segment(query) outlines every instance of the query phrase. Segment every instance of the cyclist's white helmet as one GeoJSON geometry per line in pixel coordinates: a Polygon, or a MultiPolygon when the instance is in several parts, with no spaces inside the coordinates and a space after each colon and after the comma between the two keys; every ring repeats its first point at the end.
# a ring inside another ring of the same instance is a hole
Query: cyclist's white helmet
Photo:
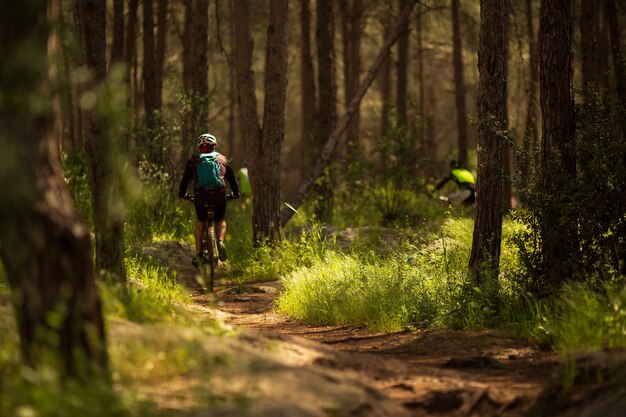
{"type": "Polygon", "coordinates": [[[200,148],[201,146],[216,145],[216,139],[213,135],[206,133],[199,136],[196,143],[197,147],[200,148]]]}

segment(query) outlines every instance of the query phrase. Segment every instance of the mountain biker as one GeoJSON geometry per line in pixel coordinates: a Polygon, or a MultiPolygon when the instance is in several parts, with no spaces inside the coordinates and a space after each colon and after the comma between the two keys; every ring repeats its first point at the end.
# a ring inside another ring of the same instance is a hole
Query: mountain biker
{"type": "Polygon", "coordinates": [[[234,198],[239,198],[239,189],[234,172],[229,165],[226,157],[215,150],[217,141],[214,135],[203,133],[196,140],[197,153],[192,154],[188,160],[179,187],[179,198],[185,198],[189,182],[193,179],[194,185],[194,203],[197,220],[194,231],[196,256],[192,262],[196,267],[201,262],[202,246],[202,237],[205,232],[207,217],[207,205],[214,206],[214,218],[217,238],[218,258],[224,262],[227,258],[226,248],[223,242],[226,232],[226,224],[225,215],[227,198],[226,193],[226,184],[224,180],[228,181],[234,198]],[[207,156],[215,161],[218,169],[215,186],[205,187],[201,186],[199,180],[199,167],[207,156]]]}
{"type": "Polygon", "coordinates": [[[474,175],[468,170],[460,167],[459,161],[453,160],[450,163],[451,172],[439,181],[434,190],[436,191],[440,189],[451,180],[455,182],[458,186],[458,190],[448,195],[448,201],[451,203],[462,203],[465,207],[470,206],[476,201],[476,191],[474,175]]]}

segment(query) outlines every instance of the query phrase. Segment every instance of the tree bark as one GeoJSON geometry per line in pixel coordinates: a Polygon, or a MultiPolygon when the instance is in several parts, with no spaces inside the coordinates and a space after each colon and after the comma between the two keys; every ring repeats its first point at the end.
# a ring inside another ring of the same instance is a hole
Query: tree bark
{"type": "MultiPolygon", "coordinates": [[[[391,96],[392,87],[391,72],[392,66],[391,51],[381,65],[380,73],[381,110],[381,127],[380,135],[383,136],[387,135],[389,128],[389,116],[392,97],[391,96]]],[[[386,10],[381,20],[383,27],[384,38],[388,39],[390,35],[392,23],[391,10],[386,10]]]]}
{"type": "MultiPolygon", "coordinates": [[[[512,180],[511,176],[512,172],[511,165],[511,145],[508,141],[504,141],[503,145],[503,179],[502,202],[504,211],[509,211],[512,207],[512,180]]],[[[505,50],[503,60],[503,71],[505,80],[509,79],[508,75],[509,63],[509,37],[510,33],[509,28],[509,23],[510,0],[505,0],[505,26],[503,35],[504,39],[504,46],[505,50]]],[[[508,104],[508,90],[506,82],[505,84],[505,98],[503,103],[504,125],[503,125],[507,132],[509,131],[508,104]]],[[[509,139],[513,139],[513,135],[510,135],[509,139]]]]}
{"type": "Polygon", "coordinates": [[[598,4],[596,1],[581,1],[580,32],[581,39],[580,43],[582,70],[582,78],[583,86],[596,85],[597,69],[596,60],[597,56],[596,49],[596,27],[598,4]]]}
{"type": "Polygon", "coordinates": [[[539,62],[537,50],[537,45],[534,28],[534,22],[532,4],[532,0],[526,0],[526,16],[528,32],[529,54],[529,66],[530,72],[528,92],[528,98],[526,124],[526,134],[530,136],[530,141],[533,148],[539,146],[539,130],[538,126],[539,112],[538,100],[539,90],[539,62]]]}
{"type": "Polygon", "coordinates": [[[572,0],[542,0],[540,15],[540,91],[543,126],[542,131],[542,187],[545,194],[553,197],[553,201],[543,211],[541,220],[541,231],[543,270],[548,286],[555,289],[565,280],[574,275],[578,258],[577,221],[566,211],[571,211],[571,200],[562,192],[572,187],[571,183],[576,177],[576,165],[574,143],[574,112],[572,90],[572,60],[571,43],[573,27],[573,9],[572,0]]]}
{"type": "MultiPolygon", "coordinates": [[[[305,179],[299,185],[291,201],[291,206],[296,209],[301,205],[315,180],[321,175],[324,169],[328,164],[337,146],[340,137],[349,124],[350,120],[365,94],[373,82],[377,75],[391,48],[400,34],[403,24],[408,20],[417,0],[410,0],[398,18],[396,26],[390,33],[363,80],[357,92],[353,98],[344,115],[340,118],[323,147],[321,153],[316,162],[305,179]]],[[[294,213],[291,208],[284,208],[281,213],[281,223],[284,227],[294,213]]]]}
{"type": "MultiPolygon", "coordinates": [[[[352,6],[350,12],[351,17],[349,30],[350,36],[350,57],[352,75],[350,79],[351,81],[349,97],[352,97],[356,92],[360,84],[361,64],[361,42],[363,31],[362,27],[363,23],[364,3],[360,0],[352,0],[352,6]]],[[[349,145],[349,154],[356,159],[356,153],[360,146],[360,108],[357,109],[348,127],[348,138],[351,138],[352,146],[349,145]]],[[[346,99],[346,105],[349,105],[348,99],[346,99]]]]}
{"type": "Polygon", "coordinates": [[[209,0],[195,0],[193,39],[193,70],[192,91],[193,103],[192,129],[198,129],[198,133],[203,133],[209,129],[208,122],[208,48],[209,4],[209,0]]]}
{"type": "MultiPolygon", "coordinates": [[[[62,173],[54,125],[60,123],[59,114],[52,115],[46,102],[56,89],[48,86],[48,73],[53,70],[46,61],[47,26],[46,21],[46,3],[35,0],[23,0],[18,7],[5,8],[0,16],[0,49],[4,52],[0,64],[0,89],[3,93],[3,110],[0,114],[0,154],[6,157],[3,161],[0,181],[4,194],[0,207],[0,257],[5,267],[11,290],[23,359],[31,368],[44,365],[56,367],[62,376],[78,378],[86,382],[97,376],[108,377],[108,360],[101,304],[93,274],[89,232],[75,210],[62,173]],[[52,315],[60,320],[52,322],[52,315]]],[[[50,14],[49,21],[55,21],[56,16],[50,14]]]]}
{"type": "Polygon", "coordinates": [[[310,0],[301,0],[300,18],[301,28],[301,78],[302,98],[301,103],[302,119],[301,134],[302,162],[301,166],[302,170],[302,175],[304,175],[315,155],[311,152],[315,147],[315,139],[317,112],[317,97],[315,81],[315,74],[311,50],[312,50],[310,34],[311,28],[310,0]]]}
{"type": "Polygon", "coordinates": [[[131,101],[133,96],[131,86],[131,72],[133,68],[133,62],[136,50],[136,32],[137,18],[138,0],[129,0],[129,9],[126,29],[125,32],[124,61],[126,66],[125,81],[128,93],[127,100],[128,100],[127,107],[132,110],[132,105],[131,101]]]}
{"type": "MultiPolygon", "coordinates": [[[[113,278],[122,284],[126,283],[124,264],[123,231],[123,219],[119,191],[114,184],[113,151],[113,140],[103,116],[98,112],[98,107],[95,102],[92,108],[84,109],[83,114],[84,121],[83,134],[89,172],[89,181],[92,197],[92,204],[96,242],[96,271],[111,274],[113,278]]],[[[85,87],[94,93],[105,84],[106,73],[105,22],[105,0],[76,0],[76,12],[81,42],[81,63],[91,72],[91,78],[85,87]]]]}
{"type": "Polygon", "coordinates": [[[285,128],[285,106],[287,79],[287,38],[288,0],[270,0],[270,14],[267,32],[267,47],[265,77],[265,95],[263,125],[261,129],[258,118],[254,76],[252,65],[253,42],[250,21],[250,0],[238,0],[235,4],[235,23],[236,45],[235,63],[237,71],[242,134],[245,139],[246,157],[249,163],[250,180],[254,190],[253,209],[253,240],[257,245],[266,242],[274,242],[280,239],[280,158],[285,128]]]}
{"type": "MultiPolygon", "coordinates": [[[[396,102],[397,122],[398,126],[406,126],[407,122],[407,113],[408,75],[408,63],[409,59],[408,55],[409,47],[409,22],[407,21],[401,32],[401,34],[398,40],[398,57],[396,69],[397,73],[396,96],[396,102]]],[[[403,10],[408,0],[398,0],[399,10],[403,10]]]]}
{"type": "MultiPolygon", "coordinates": [[[[143,86],[143,94],[145,117],[146,127],[151,131],[156,128],[155,110],[157,110],[157,98],[156,71],[155,50],[154,27],[153,0],[143,0],[143,39],[144,51],[142,73],[144,85],[143,86]]],[[[154,150],[154,144],[148,142],[149,149],[154,152],[151,159],[158,163],[160,152],[154,150]]]]}
{"type": "Polygon", "coordinates": [[[469,264],[470,268],[481,282],[488,278],[497,279],[501,245],[502,217],[502,195],[503,145],[498,133],[506,124],[504,109],[506,97],[505,49],[506,4],[500,0],[481,0],[481,18],[478,59],[479,77],[478,109],[479,125],[478,177],[477,182],[478,197],[476,205],[476,213],[472,247],[469,264]]]}
{"type": "Polygon", "coordinates": [[[110,64],[110,68],[116,64],[123,62],[124,56],[124,0],[113,0],[113,27],[111,51],[110,64]]]}
{"type": "Polygon", "coordinates": [[[158,26],[156,46],[155,64],[156,104],[156,108],[160,110],[162,107],[163,73],[164,69],[164,64],[166,45],[167,26],[168,8],[168,0],[159,0],[158,5],[158,17],[157,22],[158,26]]]}
{"type": "Polygon", "coordinates": [[[466,100],[465,99],[466,91],[464,79],[464,71],[462,54],[463,52],[461,39],[460,18],[460,0],[452,0],[451,5],[453,33],[453,60],[455,93],[455,99],[457,114],[458,159],[461,166],[467,167],[468,159],[468,145],[466,100]]]}
{"type": "MultiPolygon", "coordinates": [[[[332,0],[317,0],[317,27],[316,32],[318,67],[318,121],[316,143],[321,144],[332,129],[336,121],[336,96],[334,50],[334,32],[333,27],[334,17],[332,0]]],[[[316,185],[316,195],[314,203],[314,213],[319,221],[329,224],[332,220],[333,202],[333,188],[329,176],[325,175],[316,185]]]]}
{"type": "Polygon", "coordinates": [[[618,18],[618,12],[616,7],[615,0],[606,0],[606,5],[607,21],[609,28],[611,48],[612,53],[615,76],[616,90],[621,103],[626,108],[626,77],[624,65],[624,60],[621,49],[621,33],[618,18]]]}

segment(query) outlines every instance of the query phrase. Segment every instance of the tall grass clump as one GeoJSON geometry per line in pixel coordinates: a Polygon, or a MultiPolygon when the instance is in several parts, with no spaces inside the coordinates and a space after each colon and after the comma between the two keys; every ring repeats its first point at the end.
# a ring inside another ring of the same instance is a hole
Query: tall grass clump
{"type": "MultiPolygon", "coordinates": [[[[475,285],[466,270],[472,241],[473,221],[466,218],[449,218],[444,223],[440,231],[432,235],[427,245],[417,245],[407,242],[400,251],[382,257],[371,252],[355,252],[342,254],[329,250],[325,256],[316,259],[311,265],[298,268],[283,278],[285,289],[278,303],[279,309],[291,316],[312,324],[346,324],[365,325],[378,330],[397,330],[409,327],[446,327],[469,329],[500,325],[505,317],[520,319],[534,316],[528,299],[518,293],[511,279],[520,267],[516,259],[517,254],[514,245],[505,243],[502,253],[502,270],[495,291],[488,291],[475,285]]],[[[503,233],[508,236],[521,225],[507,220],[503,233]]]]}
{"type": "Polygon", "coordinates": [[[156,264],[134,258],[126,258],[126,268],[128,276],[128,287],[124,289],[113,284],[99,283],[104,302],[105,312],[109,315],[120,317],[136,322],[158,322],[187,321],[189,317],[185,307],[191,303],[188,295],[182,287],[176,283],[175,276],[165,268],[156,264]]]}
{"type": "Polygon", "coordinates": [[[573,283],[564,286],[552,302],[546,315],[544,327],[552,346],[563,355],[576,350],[589,351],[626,347],[626,288],[611,283],[601,290],[584,283],[573,283]]]}

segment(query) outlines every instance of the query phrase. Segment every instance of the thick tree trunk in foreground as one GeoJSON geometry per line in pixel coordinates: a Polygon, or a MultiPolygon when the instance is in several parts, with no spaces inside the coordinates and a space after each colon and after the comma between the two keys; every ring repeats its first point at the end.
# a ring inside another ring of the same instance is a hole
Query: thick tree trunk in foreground
{"type": "Polygon", "coordinates": [[[250,181],[254,190],[253,209],[253,239],[256,244],[277,241],[280,237],[280,159],[282,144],[284,139],[287,60],[287,38],[288,0],[270,0],[270,14],[267,32],[267,44],[265,78],[265,94],[263,125],[261,129],[257,115],[254,73],[252,65],[253,42],[252,38],[249,0],[237,0],[235,4],[235,14],[236,52],[235,56],[242,124],[242,135],[245,139],[246,158],[249,163],[250,181]]]}
{"type": "MultiPolygon", "coordinates": [[[[113,141],[106,122],[98,110],[97,102],[91,108],[83,110],[83,135],[89,170],[89,181],[92,197],[92,204],[96,241],[96,270],[111,274],[120,282],[125,284],[123,236],[123,222],[120,195],[114,180],[113,155],[114,150],[113,141]]],[[[76,5],[78,28],[81,39],[81,64],[90,70],[91,78],[85,88],[94,91],[105,84],[106,69],[105,54],[105,0],[77,0],[76,5]]],[[[98,99],[104,99],[101,95],[98,99]]]]}
{"type": "Polygon", "coordinates": [[[618,16],[618,12],[616,7],[615,0],[606,0],[606,6],[607,20],[609,28],[611,48],[612,52],[615,77],[616,89],[617,93],[622,105],[626,107],[626,77],[623,57],[621,47],[621,39],[620,35],[621,31],[619,25],[618,16]]]}
{"type": "Polygon", "coordinates": [[[93,275],[89,231],[76,212],[62,174],[53,123],[61,123],[44,108],[51,90],[45,85],[49,70],[46,60],[46,22],[45,3],[38,0],[23,0],[19,8],[9,7],[0,14],[0,49],[4,52],[0,64],[0,72],[5,75],[0,81],[5,106],[0,114],[0,153],[2,172],[0,182],[4,195],[0,203],[0,256],[5,267],[11,288],[24,361],[31,366],[49,365],[58,369],[62,375],[90,380],[94,374],[106,377],[108,362],[101,305],[93,275]],[[53,314],[60,319],[51,322],[53,314]],[[32,41],[23,46],[26,38],[32,41]],[[23,100],[25,94],[32,99],[23,100]]]}
{"type": "Polygon", "coordinates": [[[460,0],[452,0],[451,5],[453,29],[453,63],[454,73],[455,95],[457,118],[458,156],[458,161],[462,167],[467,167],[468,159],[467,111],[465,98],[466,92],[464,80],[464,72],[462,54],[463,50],[462,48],[460,22],[460,0]]]}
{"type": "Polygon", "coordinates": [[[506,55],[505,41],[506,9],[505,3],[500,0],[481,0],[481,20],[478,58],[479,76],[478,110],[479,120],[479,142],[477,187],[478,191],[474,232],[469,266],[480,281],[488,277],[497,278],[501,244],[502,212],[503,143],[497,132],[507,126],[504,111],[506,96],[506,84],[504,60],[506,55]]]}
{"type": "Polygon", "coordinates": [[[578,258],[577,224],[573,215],[567,213],[573,203],[565,191],[571,187],[571,183],[576,177],[576,163],[574,149],[574,106],[572,92],[572,58],[571,45],[573,26],[573,11],[572,0],[542,0],[540,15],[540,89],[543,126],[542,133],[542,187],[547,196],[552,196],[551,204],[544,209],[541,220],[541,229],[543,270],[549,286],[556,288],[565,280],[574,275],[578,258]]]}
{"type": "MultiPolygon", "coordinates": [[[[415,0],[409,0],[408,4],[399,17],[395,27],[387,38],[347,109],[346,112],[338,121],[323,147],[321,154],[307,176],[300,184],[290,202],[292,207],[296,209],[301,205],[315,180],[321,175],[324,169],[329,163],[341,136],[347,127],[355,111],[358,107],[363,97],[375,79],[381,67],[391,48],[401,32],[402,27],[409,17],[417,1],[415,0]]],[[[290,208],[283,208],[281,214],[281,225],[285,225],[294,213],[290,208]]]]}

